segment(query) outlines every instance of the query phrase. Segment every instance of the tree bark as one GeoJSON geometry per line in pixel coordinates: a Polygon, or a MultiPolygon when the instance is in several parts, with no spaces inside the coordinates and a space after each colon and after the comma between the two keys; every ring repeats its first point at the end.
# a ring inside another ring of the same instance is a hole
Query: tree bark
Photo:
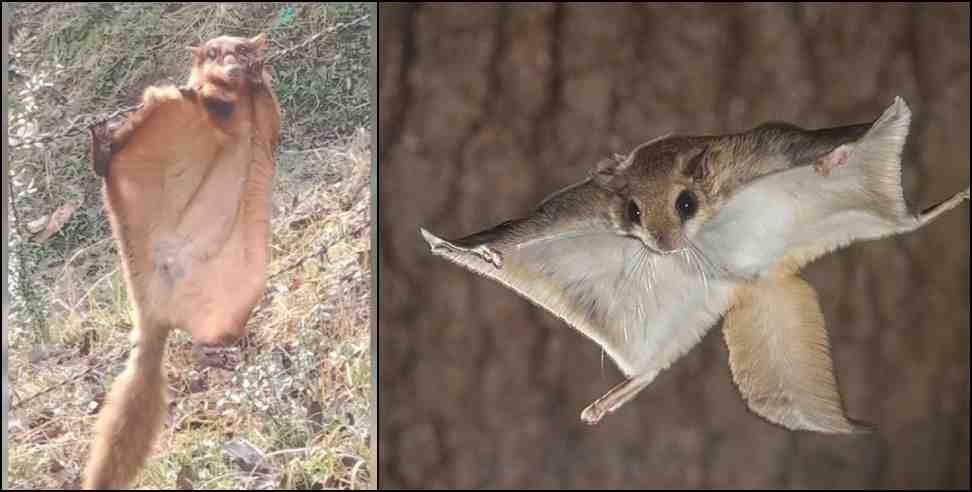
{"type": "Polygon", "coordinates": [[[418,231],[421,226],[445,237],[458,237],[524,214],[548,194],[585,177],[599,159],[669,132],[708,134],[745,130],[768,120],[785,120],[808,128],[871,122],[900,94],[915,112],[904,170],[905,195],[916,210],[969,186],[969,5],[740,6],[545,4],[528,6],[440,5],[381,6],[379,17],[379,463],[382,488],[838,488],[969,488],[969,206],[916,233],[854,246],[816,262],[804,274],[819,292],[831,339],[838,382],[850,415],[876,424],[873,436],[839,437],[787,432],[749,413],[732,382],[719,326],[632,402],[593,429],[580,423],[580,410],[620,380],[620,374],[592,342],[508,289],[430,255],[418,231]]]}

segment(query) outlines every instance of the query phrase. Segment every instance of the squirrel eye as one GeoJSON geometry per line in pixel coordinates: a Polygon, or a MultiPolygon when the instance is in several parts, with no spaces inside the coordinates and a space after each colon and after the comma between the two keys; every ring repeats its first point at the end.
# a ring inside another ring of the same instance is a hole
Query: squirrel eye
{"type": "Polygon", "coordinates": [[[626,212],[627,220],[632,224],[641,224],[641,212],[638,206],[634,200],[629,200],[626,208],[626,212]]]}
{"type": "Polygon", "coordinates": [[[249,52],[249,48],[246,46],[240,46],[239,48],[238,46],[237,52],[240,54],[246,54],[249,52]]]}
{"type": "Polygon", "coordinates": [[[686,190],[678,195],[675,205],[675,208],[680,218],[684,221],[691,219],[696,214],[698,207],[697,197],[690,191],[686,190]]]}
{"type": "Polygon", "coordinates": [[[207,55],[210,60],[215,60],[217,55],[216,52],[215,48],[209,48],[207,55]]]}

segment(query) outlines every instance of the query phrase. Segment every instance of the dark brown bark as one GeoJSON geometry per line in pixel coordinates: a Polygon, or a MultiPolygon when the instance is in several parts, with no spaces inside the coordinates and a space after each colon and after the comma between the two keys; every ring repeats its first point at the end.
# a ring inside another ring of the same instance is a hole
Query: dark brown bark
{"type": "Polygon", "coordinates": [[[851,415],[874,423],[879,431],[872,436],[840,437],[790,433],[749,414],[730,378],[724,341],[718,327],[637,398],[594,429],[580,423],[579,411],[621,379],[619,373],[592,342],[505,288],[430,255],[418,232],[420,226],[447,237],[459,237],[525,213],[546,195],[584,177],[600,158],[668,132],[717,133],[747,129],[768,120],[785,120],[808,128],[868,122],[900,95],[911,105],[914,117],[904,176],[906,198],[918,209],[960,190],[969,184],[969,6],[965,5],[744,6],[602,5],[526,6],[426,5],[380,7],[379,68],[379,454],[381,487],[421,488],[901,487],[969,487],[969,206],[914,234],[855,246],[813,264],[804,275],[818,289],[831,336],[838,381],[851,415]]]}

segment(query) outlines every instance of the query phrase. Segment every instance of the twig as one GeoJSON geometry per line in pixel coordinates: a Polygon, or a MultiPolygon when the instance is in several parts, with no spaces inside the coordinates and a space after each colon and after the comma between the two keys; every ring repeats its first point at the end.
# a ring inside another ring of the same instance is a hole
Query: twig
{"type": "Polygon", "coordinates": [[[312,43],[322,36],[330,34],[361,23],[367,20],[369,16],[365,15],[347,23],[342,23],[312,36],[306,40],[290,48],[273,54],[266,58],[264,62],[269,65],[271,61],[304,47],[312,43]]]}
{"type": "Polygon", "coordinates": [[[363,459],[359,459],[357,464],[353,468],[351,474],[351,482],[350,486],[351,490],[356,490],[357,480],[360,469],[367,464],[367,460],[363,459]]]}
{"type": "Polygon", "coordinates": [[[76,375],[53,385],[31,396],[21,400],[11,405],[10,410],[15,410],[27,403],[53,390],[76,380],[90,373],[95,369],[100,367],[100,364],[92,366],[76,375]]]}
{"type": "Polygon", "coordinates": [[[329,245],[325,245],[313,253],[305,256],[301,258],[293,264],[275,273],[268,277],[268,282],[274,279],[279,276],[294,270],[302,266],[305,261],[311,258],[320,256],[324,255],[325,256],[329,245]]]}
{"type": "Polygon", "coordinates": [[[118,271],[118,267],[116,267],[97,280],[75,304],[70,308],[73,314],[81,304],[94,290],[104,279],[109,277],[113,275],[118,271]]]}
{"type": "Polygon", "coordinates": [[[97,118],[94,122],[85,125],[78,122],[84,120],[91,115],[80,115],[74,119],[72,123],[68,125],[66,129],[57,132],[53,132],[31,139],[22,141],[9,145],[10,148],[15,148],[44,143],[63,138],[74,136],[82,133],[90,128],[111,120],[121,115],[140,109],[142,104],[126,107],[115,111],[103,117],[97,118]]]}
{"type": "Polygon", "coordinates": [[[306,448],[286,449],[268,453],[264,455],[264,461],[269,458],[280,455],[306,453],[313,450],[313,448],[305,447],[306,448]]]}
{"type": "Polygon", "coordinates": [[[21,223],[15,201],[15,196],[13,186],[13,180],[8,170],[7,182],[8,188],[8,194],[10,202],[10,210],[14,220],[13,229],[20,233],[20,223],[21,223]]]}
{"type": "Polygon", "coordinates": [[[80,256],[85,252],[90,249],[110,239],[110,236],[83,247],[77,250],[65,264],[60,278],[63,279],[69,266],[80,256]]]}
{"type": "Polygon", "coordinates": [[[304,153],[321,152],[333,154],[340,156],[346,155],[346,153],[336,150],[329,147],[318,147],[316,148],[307,149],[299,150],[281,150],[280,153],[283,154],[295,154],[304,153]]]}

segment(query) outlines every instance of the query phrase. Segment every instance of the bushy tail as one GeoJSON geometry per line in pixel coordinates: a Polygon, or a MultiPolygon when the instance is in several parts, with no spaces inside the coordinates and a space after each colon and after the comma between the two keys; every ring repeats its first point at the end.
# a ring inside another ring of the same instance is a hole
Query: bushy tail
{"type": "Polygon", "coordinates": [[[166,336],[150,340],[139,340],[129,358],[127,367],[114,383],[106,399],[96,427],[95,438],[84,474],[84,489],[126,489],[135,478],[151,452],[164,420],[167,409],[165,393],[166,384],[162,364],[166,336]]]}

